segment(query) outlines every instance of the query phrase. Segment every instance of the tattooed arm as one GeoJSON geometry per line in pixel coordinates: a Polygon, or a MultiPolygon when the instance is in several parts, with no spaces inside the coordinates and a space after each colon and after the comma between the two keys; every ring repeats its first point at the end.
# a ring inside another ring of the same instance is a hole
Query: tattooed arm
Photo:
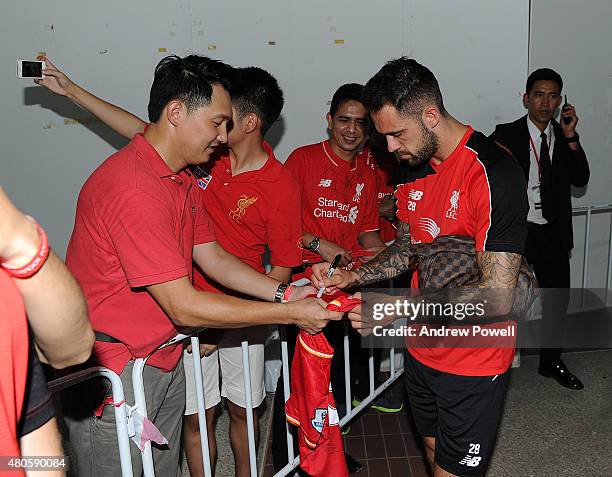
{"type": "Polygon", "coordinates": [[[398,220],[396,239],[393,243],[382,251],[371,260],[364,264],[354,270],[355,274],[352,278],[352,282],[350,286],[359,286],[391,279],[407,271],[409,267],[409,263],[413,253],[410,237],[409,224],[398,220]]]}
{"type": "Polygon", "coordinates": [[[394,278],[408,270],[410,258],[412,254],[409,227],[407,223],[398,221],[396,241],[365,264],[352,271],[337,269],[331,278],[325,277],[330,263],[313,264],[313,285],[320,287],[325,286],[330,293],[336,288],[345,288],[373,283],[394,278]]]}
{"type": "Polygon", "coordinates": [[[425,303],[448,303],[452,304],[485,303],[485,311],[483,317],[487,318],[506,315],[511,311],[514,300],[514,294],[518,278],[522,255],[516,253],[483,251],[476,253],[476,260],[479,271],[479,278],[459,288],[448,288],[437,290],[419,297],[425,303]],[[483,289],[492,290],[483,294],[483,289]]]}

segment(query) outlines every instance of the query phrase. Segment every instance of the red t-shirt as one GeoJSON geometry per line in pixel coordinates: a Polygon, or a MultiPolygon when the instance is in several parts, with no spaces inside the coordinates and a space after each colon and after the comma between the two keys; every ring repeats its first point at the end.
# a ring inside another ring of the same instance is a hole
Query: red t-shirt
{"type": "MultiPolygon", "coordinates": [[[[144,357],[177,333],[173,323],[144,287],[166,282],[186,276],[191,280],[193,271],[192,252],[194,245],[215,240],[213,227],[202,207],[202,202],[190,172],[184,170],[174,174],[142,134],[137,134],[131,142],[100,165],[85,183],[79,195],[74,229],[68,246],[66,263],[79,282],[87,299],[93,329],[119,339],[121,343],[95,342],[94,353],[96,361],[116,372],[120,373],[130,359],[144,357]]],[[[174,369],[181,355],[182,345],[173,345],[156,352],[146,363],[166,371],[174,369]]]]}
{"type": "MultiPolygon", "coordinates": [[[[430,242],[439,235],[462,235],[474,237],[477,251],[523,253],[527,230],[526,226],[527,202],[522,172],[517,164],[491,141],[470,127],[454,151],[439,165],[429,164],[419,171],[406,183],[398,186],[396,193],[399,219],[409,224],[412,243],[430,242]]],[[[514,354],[514,348],[446,348],[422,347],[428,338],[408,338],[410,353],[423,364],[438,370],[458,375],[485,376],[503,373],[509,368],[514,354]]],[[[503,322],[488,326],[504,328],[508,326],[508,322],[503,322]]],[[[415,273],[411,287],[418,288],[418,278],[415,273]]]]}
{"type": "MultiPolygon", "coordinates": [[[[198,186],[203,189],[202,193],[205,207],[215,228],[218,243],[229,253],[239,258],[260,273],[265,273],[262,258],[266,244],[271,250],[271,265],[293,267],[301,264],[302,251],[301,247],[302,227],[299,189],[297,184],[291,175],[275,157],[269,145],[264,142],[264,148],[270,157],[260,169],[232,176],[230,156],[226,155],[215,161],[208,176],[198,182],[198,186]]],[[[195,287],[208,291],[216,291],[215,287],[196,269],[194,279],[195,287]]]]}
{"type": "MultiPolygon", "coordinates": [[[[2,311],[0,322],[0,334],[2,341],[0,348],[0,456],[19,456],[20,452],[17,435],[17,425],[21,415],[25,391],[28,366],[28,352],[29,346],[27,321],[23,301],[11,278],[0,268],[0,307],[2,311]]],[[[10,475],[23,475],[23,472],[10,472],[10,475]]]]}
{"type": "Polygon", "coordinates": [[[307,474],[313,477],[333,476],[337,477],[348,476],[348,472],[345,459],[338,415],[330,384],[330,368],[334,351],[323,334],[311,335],[301,330],[296,340],[295,352],[291,368],[292,393],[285,407],[287,421],[299,428],[298,439],[300,454],[300,465],[307,474]]]}
{"type": "MultiPolygon", "coordinates": [[[[393,195],[395,188],[392,175],[397,171],[397,160],[390,154],[381,157],[374,154],[370,148],[366,147],[356,160],[364,160],[369,167],[374,170],[376,176],[377,192],[377,204],[379,207],[383,200],[393,195]]],[[[384,217],[379,217],[379,234],[384,243],[395,240],[396,236],[396,229],[391,221],[384,217]]]]}
{"type": "MultiPolygon", "coordinates": [[[[358,247],[358,238],[361,233],[378,230],[378,217],[376,191],[376,178],[374,172],[362,161],[347,162],[338,157],[333,151],[328,140],[324,142],[301,147],[292,152],[285,164],[299,185],[302,198],[302,212],[303,230],[330,241],[347,250],[352,250],[358,247]]],[[[316,253],[303,249],[303,262],[321,262],[321,257],[316,253]]]]}

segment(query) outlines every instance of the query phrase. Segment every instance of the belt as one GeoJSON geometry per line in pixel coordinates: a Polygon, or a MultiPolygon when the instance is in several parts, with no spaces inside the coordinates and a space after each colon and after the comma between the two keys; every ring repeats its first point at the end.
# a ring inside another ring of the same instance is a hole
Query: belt
{"type": "Polygon", "coordinates": [[[101,332],[97,331],[95,331],[95,340],[99,342],[116,343],[122,343],[121,341],[111,336],[101,332]]]}

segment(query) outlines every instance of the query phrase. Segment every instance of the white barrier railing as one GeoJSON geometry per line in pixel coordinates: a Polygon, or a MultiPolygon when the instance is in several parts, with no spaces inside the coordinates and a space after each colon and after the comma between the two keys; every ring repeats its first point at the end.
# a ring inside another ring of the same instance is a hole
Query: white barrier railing
{"type": "Polygon", "coordinates": [[[111,370],[103,367],[93,367],[53,380],[48,383],[48,388],[50,392],[55,393],[77,384],[95,377],[104,377],[110,380],[115,420],[117,430],[121,472],[122,477],[133,477],[132,464],[130,455],[127,410],[127,405],[125,401],[122,383],[118,375],[111,370]]]}
{"type": "Polygon", "coordinates": [[[573,217],[585,215],[584,239],[581,284],[583,291],[581,295],[581,309],[584,305],[584,291],[587,287],[589,274],[589,262],[591,247],[592,225],[592,219],[594,215],[605,214],[609,214],[610,218],[610,223],[608,237],[608,244],[607,248],[608,254],[606,276],[605,286],[606,294],[605,304],[610,305],[610,293],[608,293],[612,285],[612,204],[606,205],[581,207],[573,208],[572,213],[573,217]]]}

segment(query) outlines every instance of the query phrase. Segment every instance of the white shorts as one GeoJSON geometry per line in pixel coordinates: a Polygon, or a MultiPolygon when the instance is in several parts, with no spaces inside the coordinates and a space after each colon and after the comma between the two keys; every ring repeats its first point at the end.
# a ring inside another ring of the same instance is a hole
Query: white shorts
{"type": "MultiPolygon", "coordinates": [[[[225,333],[219,348],[209,356],[201,358],[205,405],[206,409],[216,406],[221,400],[221,396],[225,397],[238,406],[246,408],[241,341],[247,339],[249,343],[249,362],[251,374],[252,401],[253,407],[259,406],[265,398],[264,375],[264,347],[265,327],[252,327],[254,328],[232,330],[225,333]],[[221,376],[221,386],[219,382],[221,376]]],[[[183,361],[185,369],[186,393],[186,401],[185,416],[198,413],[195,386],[195,379],[193,361],[193,356],[185,350],[183,354],[183,361]]]]}

